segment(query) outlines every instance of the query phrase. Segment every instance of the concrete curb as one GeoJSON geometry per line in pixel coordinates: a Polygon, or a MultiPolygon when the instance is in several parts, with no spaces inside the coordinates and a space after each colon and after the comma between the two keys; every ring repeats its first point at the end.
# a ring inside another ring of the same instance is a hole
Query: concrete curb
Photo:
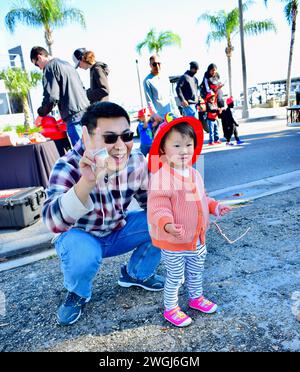
{"type": "Polygon", "coordinates": [[[0,258],[8,258],[24,254],[29,253],[43,249],[47,249],[51,247],[51,240],[53,237],[53,233],[43,233],[38,235],[26,238],[26,239],[22,238],[18,240],[15,240],[10,242],[4,243],[5,245],[4,249],[1,250],[0,254],[0,258]]]}
{"type": "Polygon", "coordinates": [[[0,264],[0,272],[1,272],[13,269],[22,266],[27,265],[34,262],[51,257],[56,255],[56,250],[52,248],[53,249],[48,249],[45,251],[24,256],[25,257],[19,257],[0,264]]]}
{"type": "Polygon", "coordinates": [[[259,122],[263,121],[280,120],[286,120],[286,116],[282,115],[269,115],[271,116],[257,117],[250,118],[244,119],[242,118],[238,120],[238,123],[244,123],[259,122]]]}
{"type": "Polygon", "coordinates": [[[259,198],[300,187],[300,170],[291,172],[279,175],[280,176],[274,176],[259,180],[243,184],[233,186],[219,190],[213,191],[209,193],[210,196],[222,201],[224,204],[228,204],[232,205],[244,203],[259,198]]]}

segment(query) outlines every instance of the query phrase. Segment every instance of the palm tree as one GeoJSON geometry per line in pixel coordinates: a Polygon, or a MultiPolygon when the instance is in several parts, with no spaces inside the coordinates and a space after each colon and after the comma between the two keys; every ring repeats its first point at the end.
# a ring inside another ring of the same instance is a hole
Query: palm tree
{"type": "Polygon", "coordinates": [[[150,53],[154,52],[157,54],[159,54],[165,46],[174,45],[182,46],[181,45],[181,40],[180,36],[176,34],[171,31],[167,31],[161,32],[158,35],[154,28],[152,28],[148,33],[144,41],[140,42],[136,47],[137,52],[140,54],[143,47],[147,46],[148,48],[150,53]]]}
{"type": "Polygon", "coordinates": [[[50,54],[52,55],[53,33],[52,28],[61,27],[68,22],[79,22],[85,28],[85,22],[83,14],[79,9],[66,7],[64,0],[23,0],[22,7],[18,7],[14,6],[7,14],[5,18],[5,23],[8,29],[12,32],[14,32],[17,23],[20,22],[32,27],[43,27],[44,29],[45,40],[50,54]]]}
{"type": "MultiPolygon", "coordinates": [[[[232,96],[232,80],[231,63],[232,53],[234,49],[232,42],[234,36],[239,33],[239,8],[237,7],[227,13],[223,10],[222,10],[217,13],[213,14],[206,13],[201,15],[198,19],[198,22],[205,20],[210,24],[212,31],[209,33],[206,42],[209,47],[212,41],[219,41],[226,40],[227,43],[225,51],[227,59],[228,65],[229,92],[232,96]]],[[[244,31],[246,35],[257,35],[270,30],[276,31],[276,28],[272,20],[268,19],[260,21],[250,21],[244,23],[244,31]]],[[[247,10],[250,3],[250,1],[243,4],[243,11],[247,10]]]]}
{"type": "MultiPolygon", "coordinates": [[[[291,24],[291,32],[290,49],[289,54],[288,69],[286,85],[286,92],[285,105],[289,105],[290,98],[291,78],[292,61],[293,57],[295,39],[296,31],[296,24],[299,6],[299,1],[297,0],[280,0],[285,3],[286,3],[284,10],[285,15],[289,24],[290,26],[291,24]]],[[[267,6],[267,0],[264,0],[264,1],[267,6]]]]}
{"type": "Polygon", "coordinates": [[[20,68],[9,68],[0,72],[0,77],[4,82],[5,86],[9,93],[13,96],[21,99],[23,107],[25,120],[24,121],[24,126],[28,129],[30,125],[30,112],[28,100],[28,94],[31,88],[36,87],[38,83],[42,78],[42,74],[38,72],[30,72],[30,75],[24,70],[20,68]]]}

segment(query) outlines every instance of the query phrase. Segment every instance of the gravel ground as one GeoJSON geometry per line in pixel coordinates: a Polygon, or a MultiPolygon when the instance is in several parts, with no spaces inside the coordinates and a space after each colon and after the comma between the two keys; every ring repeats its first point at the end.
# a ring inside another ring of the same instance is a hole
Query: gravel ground
{"type": "MultiPolygon", "coordinates": [[[[62,275],[57,257],[37,262],[27,266],[1,273],[0,288],[6,299],[6,313],[0,311],[0,351],[132,351],[174,351],[300,351],[300,248],[300,189],[290,191],[263,198],[237,208],[219,224],[232,240],[250,227],[249,233],[235,244],[229,246],[213,227],[207,234],[208,253],[204,278],[205,294],[219,305],[217,314],[205,315],[187,308],[186,287],[180,289],[180,304],[195,321],[186,329],[178,329],[168,324],[163,318],[162,293],[148,292],[138,288],[125,289],[118,286],[119,267],[129,256],[124,256],[106,259],[95,280],[92,300],[86,307],[83,315],[77,323],[70,327],[61,327],[56,324],[56,308],[65,296],[62,275]]],[[[159,273],[163,274],[163,267],[159,266],[159,273]]]]}

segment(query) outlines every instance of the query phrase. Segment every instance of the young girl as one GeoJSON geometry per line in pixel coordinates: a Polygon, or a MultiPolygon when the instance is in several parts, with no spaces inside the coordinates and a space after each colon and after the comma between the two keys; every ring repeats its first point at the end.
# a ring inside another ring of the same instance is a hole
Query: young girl
{"type": "Polygon", "coordinates": [[[179,327],[190,325],[192,319],[181,310],[178,303],[178,291],[186,276],[189,295],[189,307],[205,313],[212,313],[216,311],[217,305],[206,299],[203,294],[202,283],[202,275],[206,253],[205,234],[209,224],[209,212],[220,217],[231,209],[206,196],[203,181],[198,171],[192,168],[192,164],[196,161],[196,157],[200,155],[203,143],[203,131],[197,119],[190,117],[183,117],[172,120],[161,125],[154,139],[149,155],[149,168],[152,173],[151,177],[148,198],[148,223],[153,245],[160,248],[167,272],[164,290],[164,316],[166,320],[179,327]]]}
{"type": "Polygon", "coordinates": [[[220,144],[222,143],[219,138],[218,123],[218,119],[217,121],[218,116],[222,111],[218,107],[215,101],[215,95],[212,91],[211,93],[207,93],[206,99],[207,121],[209,132],[209,141],[208,145],[211,146],[215,144],[220,144]]]}

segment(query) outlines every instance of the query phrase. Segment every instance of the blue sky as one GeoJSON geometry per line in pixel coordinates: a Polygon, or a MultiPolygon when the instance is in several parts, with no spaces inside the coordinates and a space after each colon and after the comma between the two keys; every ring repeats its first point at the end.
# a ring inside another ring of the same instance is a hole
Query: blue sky
{"type": "MultiPolygon", "coordinates": [[[[87,26],[85,30],[78,25],[68,25],[63,28],[54,30],[53,55],[72,62],[72,52],[79,47],[85,47],[95,52],[97,59],[108,63],[110,70],[111,99],[129,108],[133,106],[138,106],[140,101],[135,60],[138,58],[141,78],[145,77],[149,70],[149,53],[147,49],[143,50],[142,55],[138,56],[135,50],[137,43],[143,40],[150,28],[155,27],[158,31],[171,30],[182,37],[182,47],[167,47],[161,55],[164,71],[169,75],[183,74],[191,60],[199,61],[200,68],[198,76],[200,81],[209,63],[213,62],[217,65],[222,79],[227,81],[227,62],[225,54],[225,43],[213,43],[209,49],[205,43],[209,30],[205,22],[197,23],[197,18],[204,12],[214,12],[222,9],[229,10],[238,5],[238,0],[215,0],[211,2],[191,0],[87,0],[83,1],[73,0],[67,4],[81,9],[85,15],[87,26]]],[[[245,14],[245,20],[272,18],[278,29],[278,33],[268,33],[258,37],[249,37],[245,38],[248,76],[248,86],[254,85],[259,82],[286,78],[290,38],[290,27],[284,17],[283,9],[284,4],[277,0],[269,0],[268,9],[264,5],[263,0],[257,0],[245,14]]],[[[45,46],[43,29],[33,29],[26,26],[18,25],[15,34],[10,34],[4,27],[3,20],[13,1],[1,1],[0,10],[1,31],[0,36],[0,67],[4,64],[6,49],[22,44],[27,69],[35,69],[29,60],[30,49],[34,45],[45,46]]],[[[233,77],[233,92],[236,97],[242,90],[242,79],[240,57],[239,34],[232,40],[235,48],[232,59],[233,77]]],[[[292,74],[294,76],[300,76],[300,44],[300,24],[298,24],[292,74]]],[[[80,70],[80,75],[85,85],[89,86],[89,75],[87,71],[80,70]]],[[[41,89],[34,91],[34,103],[38,104],[41,100],[41,89]]]]}

